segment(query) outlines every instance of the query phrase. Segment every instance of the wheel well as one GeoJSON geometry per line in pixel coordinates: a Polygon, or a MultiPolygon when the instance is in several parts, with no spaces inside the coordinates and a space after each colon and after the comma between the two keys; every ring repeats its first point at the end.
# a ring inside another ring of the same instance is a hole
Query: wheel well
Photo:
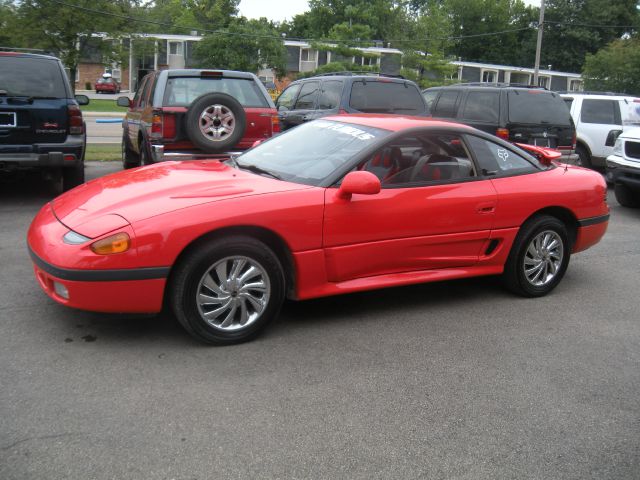
{"type": "Polygon", "coordinates": [[[592,154],[589,147],[588,146],[585,142],[581,140],[577,140],[576,145],[576,150],[580,147],[584,149],[585,151],[591,158],[592,154]]]}
{"type": "Polygon", "coordinates": [[[578,221],[574,214],[568,209],[561,207],[548,207],[535,212],[526,221],[536,216],[545,215],[550,215],[560,220],[566,225],[571,245],[575,244],[578,228],[578,221]]]}
{"type": "MultiPolygon", "coordinates": [[[[234,226],[232,227],[227,227],[207,233],[194,240],[182,250],[174,262],[167,280],[167,285],[169,285],[176,266],[181,262],[184,257],[204,243],[227,236],[236,236],[240,235],[250,237],[261,241],[273,251],[282,265],[286,284],[285,289],[287,298],[294,298],[295,294],[295,281],[296,281],[294,260],[289,247],[281,237],[272,231],[262,227],[250,226],[234,226]]],[[[165,299],[167,290],[165,289],[165,299]]]]}

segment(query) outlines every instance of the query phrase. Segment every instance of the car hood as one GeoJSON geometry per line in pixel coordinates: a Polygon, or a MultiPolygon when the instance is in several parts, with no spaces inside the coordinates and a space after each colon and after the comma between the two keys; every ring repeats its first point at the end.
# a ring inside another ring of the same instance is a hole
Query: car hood
{"type": "Polygon", "coordinates": [[[310,188],[309,186],[280,181],[233,168],[216,160],[210,161],[168,162],[120,172],[91,181],[60,196],[52,202],[52,208],[59,221],[76,232],[93,238],[131,223],[168,212],[201,204],[245,196],[258,195],[310,188]]]}

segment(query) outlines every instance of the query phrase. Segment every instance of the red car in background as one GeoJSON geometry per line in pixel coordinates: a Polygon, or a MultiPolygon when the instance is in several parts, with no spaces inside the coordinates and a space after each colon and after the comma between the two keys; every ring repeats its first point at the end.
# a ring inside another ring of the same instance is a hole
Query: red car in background
{"type": "Polygon", "coordinates": [[[596,244],[606,232],[609,216],[605,181],[598,172],[549,160],[560,153],[531,145],[538,158],[494,136],[464,125],[414,117],[361,114],[329,117],[309,122],[264,142],[240,156],[226,161],[167,162],[95,179],[59,197],[43,207],[28,230],[28,245],[39,285],[53,300],[70,307],[103,312],[157,312],[169,304],[183,327],[198,340],[211,343],[235,343],[251,339],[277,315],[285,298],[300,300],[394,286],[486,275],[501,275],[507,288],[522,296],[537,297],[551,292],[563,278],[571,256],[596,244]]]}
{"type": "Polygon", "coordinates": [[[108,93],[115,94],[120,93],[120,85],[115,79],[111,78],[101,78],[96,81],[95,85],[95,89],[96,93],[108,93]]]}
{"type": "Polygon", "coordinates": [[[122,158],[124,169],[167,160],[180,160],[202,158],[209,158],[214,154],[246,150],[259,140],[263,140],[280,131],[278,115],[272,99],[264,86],[254,74],[227,70],[171,69],[151,73],[143,78],[134,98],[120,97],[117,104],[129,108],[123,123],[122,158]]]}

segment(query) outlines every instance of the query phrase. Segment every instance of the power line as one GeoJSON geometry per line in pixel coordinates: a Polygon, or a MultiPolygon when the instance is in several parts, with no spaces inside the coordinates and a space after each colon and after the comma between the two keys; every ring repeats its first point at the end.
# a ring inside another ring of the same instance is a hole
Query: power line
{"type": "Polygon", "coordinates": [[[577,26],[581,27],[600,28],[638,28],[638,26],[630,25],[603,25],[589,24],[579,23],[567,22],[553,21],[545,20],[544,24],[545,23],[566,26],[577,26]]]}

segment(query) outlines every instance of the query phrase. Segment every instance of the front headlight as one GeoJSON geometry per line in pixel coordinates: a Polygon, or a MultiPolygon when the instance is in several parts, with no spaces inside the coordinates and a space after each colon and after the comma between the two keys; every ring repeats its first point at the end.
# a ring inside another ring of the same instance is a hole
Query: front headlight
{"type": "Polygon", "coordinates": [[[621,138],[617,138],[615,142],[613,150],[613,155],[619,156],[622,157],[623,155],[623,141],[621,138]]]}
{"type": "Polygon", "coordinates": [[[90,240],[90,238],[82,235],[76,232],[69,230],[63,237],[63,242],[67,244],[76,245],[82,244],[90,240]]]}

